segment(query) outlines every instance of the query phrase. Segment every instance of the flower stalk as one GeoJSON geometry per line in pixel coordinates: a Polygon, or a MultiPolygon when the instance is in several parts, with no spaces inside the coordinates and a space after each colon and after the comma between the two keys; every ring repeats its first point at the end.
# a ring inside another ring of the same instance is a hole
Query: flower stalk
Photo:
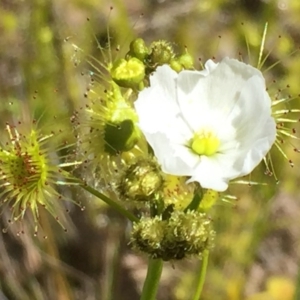
{"type": "Polygon", "coordinates": [[[162,259],[155,259],[149,258],[148,265],[147,275],[144,284],[141,297],[141,300],[155,300],[158,288],[161,275],[163,267],[163,263],[162,259]]]}
{"type": "Polygon", "coordinates": [[[193,300],[199,300],[202,293],[203,288],[206,276],[207,269],[208,265],[209,255],[209,250],[204,250],[203,255],[202,262],[200,267],[200,271],[198,275],[196,287],[196,291],[192,299],[193,300]]]}

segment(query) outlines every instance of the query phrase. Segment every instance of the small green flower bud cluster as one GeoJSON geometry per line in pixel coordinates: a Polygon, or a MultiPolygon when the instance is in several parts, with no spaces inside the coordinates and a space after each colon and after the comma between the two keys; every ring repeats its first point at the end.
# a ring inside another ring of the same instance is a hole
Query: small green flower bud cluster
{"type": "Polygon", "coordinates": [[[185,53],[172,59],[170,62],[170,67],[177,72],[179,72],[185,69],[193,69],[194,65],[194,61],[192,56],[186,51],[185,53]]]}
{"type": "Polygon", "coordinates": [[[160,258],[166,261],[173,260],[179,260],[188,257],[197,256],[201,258],[204,250],[213,248],[215,232],[212,228],[212,224],[211,220],[206,214],[195,211],[187,211],[186,213],[182,211],[173,211],[170,215],[169,219],[164,220],[160,215],[153,218],[143,217],[139,222],[134,224],[131,236],[131,245],[136,249],[147,254],[153,258],[160,258]]]}
{"type": "Polygon", "coordinates": [[[128,200],[142,202],[146,201],[150,201],[156,198],[161,190],[162,190],[164,181],[160,170],[158,165],[152,160],[142,159],[128,166],[121,178],[118,188],[119,193],[121,198],[124,198],[128,200]]]}
{"type": "Polygon", "coordinates": [[[155,69],[158,65],[169,64],[171,68],[178,72],[179,72],[185,69],[194,69],[194,64],[193,57],[188,53],[185,48],[185,53],[176,55],[174,50],[171,44],[166,41],[163,40],[159,41],[154,41],[150,46],[150,53],[148,58],[147,63],[149,67],[155,69]]]}
{"type": "MultiPolygon", "coordinates": [[[[185,50],[184,54],[176,55],[173,47],[170,42],[163,40],[153,41],[148,48],[143,39],[137,38],[131,42],[129,51],[126,56],[128,61],[134,58],[138,60],[144,64],[145,68],[145,74],[149,74],[154,71],[156,67],[165,64],[169,64],[174,70],[178,72],[185,69],[193,69],[194,65],[193,57],[185,50]]],[[[117,83],[119,82],[114,79],[117,83]]]]}
{"type": "Polygon", "coordinates": [[[155,41],[151,44],[150,48],[151,50],[150,55],[148,59],[150,65],[156,66],[165,64],[169,64],[171,68],[178,72],[179,72],[185,69],[193,69],[194,65],[194,61],[192,56],[188,53],[186,49],[184,54],[176,55],[174,50],[170,43],[162,40],[163,41],[155,41]]]}

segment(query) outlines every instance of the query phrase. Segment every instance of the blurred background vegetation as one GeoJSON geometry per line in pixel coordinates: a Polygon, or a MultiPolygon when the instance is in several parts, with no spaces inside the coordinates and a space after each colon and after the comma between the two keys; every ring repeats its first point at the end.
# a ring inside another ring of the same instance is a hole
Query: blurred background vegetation
{"type": "MultiPolygon", "coordinates": [[[[202,62],[214,56],[217,60],[225,56],[240,58],[256,67],[262,34],[266,21],[269,25],[266,39],[265,54],[270,53],[262,69],[270,86],[271,95],[280,87],[284,93],[294,96],[300,93],[300,56],[292,53],[297,50],[300,43],[300,2],[296,0],[188,0],[184,1],[158,0],[113,0],[109,3],[101,0],[0,0],[0,135],[5,136],[5,123],[36,118],[46,128],[65,131],[62,139],[75,142],[70,123],[71,114],[84,103],[84,93],[89,81],[81,73],[88,74],[89,68],[84,59],[89,54],[101,60],[101,54],[95,43],[95,38],[102,44],[107,42],[107,26],[109,26],[113,48],[118,44],[124,54],[133,37],[140,36],[148,42],[159,39],[168,39],[179,49],[186,46],[191,54],[202,62]],[[83,53],[74,50],[73,44],[83,49],[83,53]],[[280,61],[273,69],[267,68],[280,61]]],[[[61,204],[63,213],[68,207],[68,234],[64,232],[51,216],[43,217],[42,232],[39,237],[33,237],[32,231],[26,230],[30,222],[21,224],[25,234],[17,234],[13,227],[0,235],[0,299],[19,300],[45,299],[62,300],[71,299],[138,300],[146,270],[146,258],[132,252],[128,246],[129,224],[116,213],[92,197],[88,196],[77,189],[65,188],[62,192],[66,197],[83,203],[86,208],[84,212],[71,203],[61,204]]],[[[229,193],[239,198],[231,204],[219,203],[212,212],[217,233],[216,246],[211,255],[203,300],[285,300],[300,299],[300,292],[296,293],[300,248],[299,222],[300,218],[299,185],[300,158],[294,150],[297,142],[292,141],[283,146],[289,159],[293,160],[295,167],[291,168],[287,161],[275,149],[273,154],[274,164],[280,183],[276,184],[274,179],[264,175],[265,166],[260,166],[249,179],[260,182],[268,182],[267,186],[236,185],[230,188],[229,193]]],[[[158,300],[187,300],[194,289],[194,278],[198,262],[192,260],[165,264],[158,300]]],[[[2,213],[2,227],[6,228],[7,216],[4,209],[2,213]]],[[[299,98],[289,103],[289,108],[299,106],[299,98]]],[[[113,49],[113,55],[118,55],[113,49]]]]}

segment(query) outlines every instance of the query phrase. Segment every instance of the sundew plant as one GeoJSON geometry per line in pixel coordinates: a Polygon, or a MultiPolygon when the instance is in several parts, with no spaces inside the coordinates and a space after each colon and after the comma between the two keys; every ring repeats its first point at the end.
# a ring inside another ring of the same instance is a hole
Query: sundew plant
{"type": "MultiPolygon", "coordinates": [[[[53,39],[53,50],[44,49],[45,57],[60,58],[60,63],[52,66],[60,76],[52,79],[50,70],[45,69],[42,55],[30,65],[30,53],[27,61],[25,56],[23,81],[29,80],[27,87],[31,94],[31,100],[26,101],[13,94],[3,98],[1,106],[0,187],[3,240],[4,274],[12,265],[16,275],[9,277],[0,287],[7,299],[137,299],[145,300],[168,299],[283,299],[290,300],[300,294],[292,280],[296,278],[297,268],[289,275],[276,273],[273,279],[265,279],[265,288],[252,290],[238,266],[240,262],[250,275],[256,247],[273,228],[265,226],[269,216],[267,210],[281,185],[292,186],[290,182],[284,180],[284,167],[299,170],[298,158],[293,154],[299,153],[297,124],[300,119],[299,90],[286,81],[282,65],[285,57],[274,57],[269,47],[270,43],[277,46],[285,36],[269,34],[267,20],[259,20],[258,43],[250,44],[254,34],[247,26],[247,22],[237,25],[245,31],[243,42],[247,51],[234,50],[235,55],[226,54],[227,48],[222,52],[222,36],[216,36],[218,54],[213,52],[208,55],[205,47],[201,60],[193,47],[193,43],[204,42],[194,39],[186,45],[181,45],[171,38],[127,35],[124,39],[110,28],[115,21],[117,29],[125,25],[114,20],[115,7],[111,7],[103,36],[98,36],[93,26],[97,23],[89,15],[85,20],[87,43],[68,33],[54,37],[60,31],[44,24],[37,32],[32,21],[32,33],[37,35],[36,44],[41,43],[40,49],[32,47],[34,53],[38,53],[48,41],[53,39]],[[118,294],[121,284],[133,268],[133,258],[148,266],[140,279],[133,278],[136,293],[118,294]],[[224,226],[230,218],[236,237],[231,239],[232,248],[223,246],[229,239],[224,226]],[[236,260],[236,264],[224,265],[223,275],[216,276],[223,248],[225,261],[236,260]],[[24,258],[30,280],[16,268],[14,260],[24,258]],[[183,279],[165,286],[164,271],[183,279]],[[253,237],[240,238],[240,224],[253,230],[253,237]],[[26,254],[20,255],[10,248],[24,248],[26,254]],[[31,75],[41,84],[32,89],[31,75]],[[254,211],[251,217],[243,217],[243,210],[254,211]],[[233,279],[222,286],[222,276],[233,279]],[[103,265],[101,272],[97,269],[100,261],[103,265]],[[168,298],[162,285],[170,291],[168,298]],[[251,209],[251,197],[256,198],[251,209]],[[55,286],[54,292],[47,294],[55,286]]],[[[62,7],[43,4],[43,8],[32,11],[32,18],[42,18],[45,9],[49,8],[53,13],[62,7]]],[[[297,57],[298,49],[285,41],[287,58],[297,57]]],[[[14,17],[7,14],[5,24],[13,24],[14,17]]],[[[117,4],[117,13],[123,5],[117,4]]]]}

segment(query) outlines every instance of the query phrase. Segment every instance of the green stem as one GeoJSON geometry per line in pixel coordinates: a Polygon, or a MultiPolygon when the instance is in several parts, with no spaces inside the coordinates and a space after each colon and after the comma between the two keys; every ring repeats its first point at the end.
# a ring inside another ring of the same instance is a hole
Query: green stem
{"type": "Polygon", "coordinates": [[[162,272],[163,266],[163,261],[160,259],[155,259],[149,258],[147,274],[144,284],[142,292],[141,300],[154,300],[156,299],[156,295],[159,284],[160,278],[162,272]]]}
{"type": "Polygon", "coordinates": [[[204,250],[202,262],[200,269],[199,277],[197,279],[197,288],[192,300],[199,300],[201,295],[205,280],[208,263],[209,254],[209,250],[204,250]]]}
{"type": "Polygon", "coordinates": [[[85,184],[80,184],[80,185],[82,188],[90,193],[103,201],[111,207],[118,211],[121,214],[129,219],[130,221],[135,222],[139,222],[139,219],[117,202],[109,198],[103,194],[91,187],[85,184]]]}
{"type": "Polygon", "coordinates": [[[294,300],[296,300],[300,299],[300,266],[299,264],[298,273],[296,284],[296,289],[295,293],[294,300]]]}

